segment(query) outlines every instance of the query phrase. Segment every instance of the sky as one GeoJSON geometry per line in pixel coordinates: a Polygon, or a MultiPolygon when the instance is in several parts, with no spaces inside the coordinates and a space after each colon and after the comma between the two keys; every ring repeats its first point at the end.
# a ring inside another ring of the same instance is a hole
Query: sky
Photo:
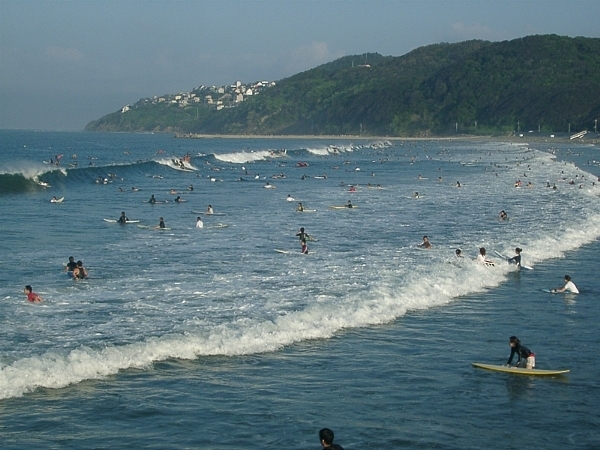
{"type": "Polygon", "coordinates": [[[235,82],[276,81],[344,56],[375,52],[383,55],[401,56],[421,46],[443,42],[459,42],[472,39],[503,41],[536,34],[556,34],[566,36],[600,37],[600,0],[229,0],[0,0],[0,129],[24,129],[69,131],[82,130],[87,123],[144,98],[189,91],[201,85],[227,85],[235,82]]]}

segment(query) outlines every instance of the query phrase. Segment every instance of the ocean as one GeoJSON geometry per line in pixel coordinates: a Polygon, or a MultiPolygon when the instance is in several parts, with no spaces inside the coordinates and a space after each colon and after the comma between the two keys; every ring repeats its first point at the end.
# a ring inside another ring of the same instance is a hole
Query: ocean
{"type": "Polygon", "coordinates": [[[0,436],[2,448],[319,449],[318,429],[331,427],[343,448],[469,449],[496,448],[600,448],[600,277],[600,148],[595,144],[545,140],[505,142],[490,140],[384,140],[249,138],[176,139],[169,135],[14,131],[0,131],[0,251],[0,436]],[[511,334],[535,352],[538,369],[571,369],[567,375],[545,378],[503,374],[475,368],[470,363],[506,364],[511,334]],[[76,282],[62,270],[69,256],[82,261],[90,277],[76,282]],[[551,294],[542,290],[562,286],[565,273],[571,276],[581,294],[551,294]],[[523,248],[523,262],[534,270],[518,270],[496,254],[513,256],[515,247],[523,248]],[[31,305],[22,290],[29,284],[45,301],[31,305]],[[484,266],[473,261],[482,246],[496,266],[484,266]],[[308,256],[300,253],[299,228],[310,235],[308,256]],[[426,234],[434,247],[428,250],[418,247],[426,234]],[[122,211],[134,224],[115,224],[122,211]],[[167,229],[155,230],[162,216],[167,229]],[[204,228],[195,228],[197,217],[202,217],[204,228]],[[190,156],[182,171],[179,159],[190,156]],[[295,211],[300,201],[308,211],[295,211]],[[497,219],[503,209],[509,220],[497,219]],[[466,258],[454,257],[458,247],[466,258]],[[204,214],[210,204],[216,214],[204,214]]]}

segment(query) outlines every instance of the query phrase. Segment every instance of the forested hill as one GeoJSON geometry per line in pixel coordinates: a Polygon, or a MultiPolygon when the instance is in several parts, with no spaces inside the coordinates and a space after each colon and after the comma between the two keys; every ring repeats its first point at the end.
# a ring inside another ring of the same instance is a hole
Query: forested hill
{"type": "Polygon", "coordinates": [[[201,106],[186,107],[164,104],[159,105],[141,104],[124,113],[115,112],[87,125],[86,130],[125,131],[172,131],[213,134],[350,134],[402,136],[445,135],[459,133],[484,134],[513,132],[519,128],[554,131],[575,131],[593,128],[595,119],[600,118],[600,39],[551,35],[536,35],[504,42],[470,41],[453,44],[443,43],[422,47],[400,57],[385,57],[378,54],[345,57],[279,81],[273,86],[233,107],[217,111],[201,106]]]}

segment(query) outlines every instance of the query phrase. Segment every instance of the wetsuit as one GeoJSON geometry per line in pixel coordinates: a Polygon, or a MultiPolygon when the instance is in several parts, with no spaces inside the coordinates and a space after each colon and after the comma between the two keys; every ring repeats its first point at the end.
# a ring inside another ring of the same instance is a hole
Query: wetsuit
{"type": "Polygon", "coordinates": [[[517,254],[517,255],[509,259],[508,260],[509,264],[511,262],[514,262],[520,269],[521,265],[521,254],[517,254]]]}
{"type": "Polygon", "coordinates": [[[156,202],[155,198],[153,197],[155,196],[152,196],[149,201],[150,204],[155,204],[156,202]]]}
{"type": "Polygon", "coordinates": [[[307,233],[303,232],[299,232],[295,235],[300,238],[298,239],[301,241],[307,241],[311,238],[310,237],[307,233]]]}
{"type": "Polygon", "coordinates": [[[128,220],[129,219],[125,216],[124,215],[120,216],[120,217],[117,222],[121,224],[126,224],[128,220]]]}
{"type": "Polygon", "coordinates": [[[515,354],[517,354],[518,358],[517,362],[516,363],[517,367],[520,364],[522,359],[526,360],[529,356],[533,354],[528,348],[517,343],[512,347],[511,348],[511,353],[506,365],[510,365],[512,361],[515,354]]]}
{"type": "Polygon", "coordinates": [[[159,228],[164,228],[166,227],[164,221],[161,220],[159,223],[159,228]]]}
{"type": "Polygon", "coordinates": [[[68,271],[72,272],[77,266],[77,263],[74,261],[70,262],[68,262],[66,266],[68,271]]]}

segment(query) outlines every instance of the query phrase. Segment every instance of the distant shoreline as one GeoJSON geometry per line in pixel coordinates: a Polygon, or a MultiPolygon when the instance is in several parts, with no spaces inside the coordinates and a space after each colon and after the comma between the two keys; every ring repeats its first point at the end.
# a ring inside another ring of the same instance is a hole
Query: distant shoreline
{"type": "Polygon", "coordinates": [[[223,134],[206,134],[184,133],[175,133],[173,137],[183,139],[301,139],[330,140],[334,139],[343,140],[411,141],[430,141],[434,140],[449,141],[465,140],[476,141],[523,142],[521,143],[534,142],[548,142],[546,143],[558,142],[562,143],[569,142],[576,144],[582,143],[595,145],[600,144],[600,135],[591,136],[572,140],[568,134],[552,137],[549,135],[538,135],[524,134],[523,137],[511,135],[512,136],[476,136],[472,135],[448,136],[406,137],[390,136],[370,136],[348,135],[255,135],[245,134],[241,135],[223,134]]]}

